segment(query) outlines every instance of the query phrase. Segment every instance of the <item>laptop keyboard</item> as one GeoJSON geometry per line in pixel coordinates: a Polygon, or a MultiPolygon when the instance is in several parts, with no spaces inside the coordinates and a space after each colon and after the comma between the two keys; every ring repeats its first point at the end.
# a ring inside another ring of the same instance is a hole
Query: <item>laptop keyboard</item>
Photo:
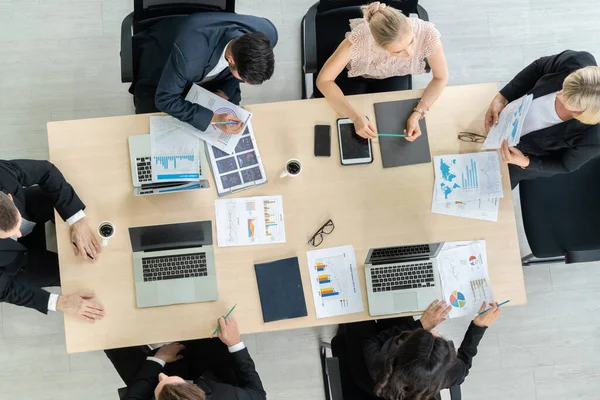
{"type": "Polygon", "coordinates": [[[433,266],[431,262],[416,262],[416,263],[397,265],[391,265],[371,268],[371,276],[373,292],[386,292],[407,289],[411,289],[431,287],[435,287],[434,272],[433,266]]]}
{"type": "Polygon", "coordinates": [[[424,245],[411,245],[394,247],[386,248],[382,248],[374,249],[371,254],[371,262],[381,259],[386,259],[411,256],[418,255],[429,255],[430,251],[430,246],[426,244],[424,245]]]}
{"type": "Polygon", "coordinates": [[[182,255],[146,258],[142,258],[142,266],[144,282],[193,277],[200,277],[207,276],[206,254],[204,253],[182,255]]]}
{"type": "Polygon", "coordinates": [[[151,164],[150,157],[137,157],[136,160],[137,170],[138,182],[142,183],[147,182],[152,182],[152,177],[151,164]]]}

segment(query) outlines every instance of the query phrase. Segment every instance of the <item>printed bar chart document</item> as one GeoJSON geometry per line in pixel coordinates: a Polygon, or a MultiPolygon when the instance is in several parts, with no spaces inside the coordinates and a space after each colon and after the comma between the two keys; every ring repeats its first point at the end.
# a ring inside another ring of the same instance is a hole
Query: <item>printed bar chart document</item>
{"type": "Polygon", "coordinates": [[[282,196],[263,196],[261,197],[253,197],[215,200],[217,238],[219,247],[281,243],[285,243],[285,232],[282,196]]]}
{"type": "Polygon", "coordinates": [[[353,246],[348,245],[339,247],[311,251],[307,251],[307,257],[317,318],[323,318],[360,312],[364,310],[358,277],[357,265],[353,246]]]}
{"type": "Polygon", "coordinates": [[[503,141],[507,140],[509,146],[516,146],[519,142],[524,121],[533,100],[533,95],[526,95],[508,104],[502,111],[499,116],[499,123],[492,126],[482,147],[483,150],[494,149],[499,149],[503,141]]]}

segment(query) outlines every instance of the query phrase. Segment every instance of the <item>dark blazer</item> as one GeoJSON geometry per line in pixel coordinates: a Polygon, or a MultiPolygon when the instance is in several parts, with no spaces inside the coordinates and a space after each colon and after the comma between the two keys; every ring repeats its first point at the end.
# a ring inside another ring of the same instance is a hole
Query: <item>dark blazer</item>
{"type": "MultiPolygon", "coordinates": [[[[0,160],[0,188],[4,193],[12,195],[16,206],[23,217],[33,222],[33,218],[29,215],[26,202],[25,188],[35,185],[39,186],[45,193],[63,219],[67,219],[86,207],[58,169],[48,161],[24,160],[16,160],[8,161],[0,160]]],[[[33,308],[46,314],[49,293],[39,288],[32,288],[25,282],[22,275],[17,273],[27,264],[27,248],[17,241],[10,239],[0,239],[0,301],[5,301],[13,304],[33,308]]]]}
{"type": "MultiPolygon", "coordinates": [[[[247,348],[234,353],[229,353],[234,360],[235,372],[239,385],[237,386],[220,382],[211,374],[207,373],[193,382],[202,389],[207,395],[207,399],[218,400],[266,400],[266,395],[253,361],[249,354],[247,348]]],[[[126,393],[122,400],[149,400],[153,399],[154,390],[158,383],[158,374],[162,371],[163,367],[155,361],[146,360],[143,365],[142,369],[129,385],[126,393]]]]}
{"type": "MultiPolygon", "coordinates": [[[[246,33],[259,31],[264,33],[271,42],[273,48],[276,44],[278,39],[276,27],[267,19],[253,16],[214,12],[195,14],[184,19],[183,23],[178,27],[178,34],[172,46],[170,55],[164,67],[156,93],[156,105],[158,109],[171,115],[201,130],[205,130],[209,125],[213,115],[211,110],[185,100],[183,94],[193,83],[201,81],[218,63],[228,42],[246,33]]],[[[233,96],[238,87],[240,81],[233,76],[228,67],[212,80],[222,82],[221,90],[229,97],[233,96]]]]}
{"type": "MultiPolygon", "coordinates": [[[[587,125],[573,119],[548,128],[532,132],[522,137],[517,147],[525,154],[530,157],[530,165],[520,174],[525,179],[571,172],[576,170],[590,160],[600,155],[600,125],[587,125]]],[[[561,90],[564,80],[570,73],[587,66],[597,66],[596,61],[590,53],[568,50],[559,54],[538,59],[524,69],[499,92],[510,102],[530,93],[536,98],[561,90]]]]}
{"type": "MultiPolygon", "coordinates": [[[[370,386],[374,387],[377,382],[381,379],[390,346],[393,339],[405,331],[417,329],[422,329],[421,321],[415,321],[415,326],[396,326],[366,339],[363,345],[363,351],[367,369],[373,381],[370,386]]],[[[477,347],[485,332],[486,328],[479,327],[472,322],[468,328],[457,354],[456,360],[447,373],[445,388],[462,384],[467,376],[472,365],[472,359],[477,353],[477,347]]]]}

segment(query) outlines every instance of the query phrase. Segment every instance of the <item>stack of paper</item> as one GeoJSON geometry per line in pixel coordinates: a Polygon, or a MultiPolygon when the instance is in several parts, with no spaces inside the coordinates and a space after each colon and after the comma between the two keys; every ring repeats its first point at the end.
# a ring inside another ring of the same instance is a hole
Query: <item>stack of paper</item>
{"type": "Polygon", "coordinates": [[[473,316],[478,312],[483,302],[489,303],[494,301],[492,287],[488,272],[486,249],[486,244],[484,240],[472,242],[447,242],[437,258],[442,286],[443,295],[446,302],[452,307],[449,316],[453,318],[466,315],[473,316]]]}
{"type": "Polygon", "coordinates": [[[509,146],[516,146],[519,142],[524,121],[533,100],[533,95],[527,95],[508,104],[499,115],[499,123],[492,126],[482,147],[483,150],[492,149],[499,149],[503,141],[507,140],[509,146]]]}
{"type": "Polygon", "coordinates": [[[432,204],[432,212],[442,214],[493,221],[497,221],[498,209],[498,198],[503,197],[502,183],[499,158],[497,152],[481,152],[477,153],[438,156],[434,157],[435,179],[432,204]]]}

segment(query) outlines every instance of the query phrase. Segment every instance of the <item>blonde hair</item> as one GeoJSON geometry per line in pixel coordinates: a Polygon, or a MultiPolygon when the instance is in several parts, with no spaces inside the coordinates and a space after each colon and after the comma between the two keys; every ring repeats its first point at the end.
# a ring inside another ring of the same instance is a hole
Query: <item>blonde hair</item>
{"type": "Polygon", "coordinates": [[[379,2],[375,2],[361,7],[365,21],[368,22],[371,34],[378,45],[384,48],[397,41],[410,29],[408,18],[396,9],[379,2]]]}
{"type": "Polygon", "coordinates": [[[566,77],[563,83],[562,95],[564,100],[564,104],[568,109],[575,110],[582,110],[573,116],[581,122],[590,125],[600,124],[600,67],[594,66],[588,66],[575,71],[566,77]]]}

